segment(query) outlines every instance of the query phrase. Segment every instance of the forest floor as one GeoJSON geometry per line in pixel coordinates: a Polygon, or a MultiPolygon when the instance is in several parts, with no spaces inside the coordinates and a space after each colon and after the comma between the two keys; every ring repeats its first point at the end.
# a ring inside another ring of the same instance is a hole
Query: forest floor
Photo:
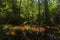
{"type": "MultiPolygon", "coordinates": [[[[24,35],[27,35],[27,40],[33,39],[37,36],[39,40],[39,38],[42,39],[43,39],[44,36],[43,33],[45,33],[47,32],[46,31],[50,30],[50,33],[47,33],[47,34],[54,33],[51,31],[57,31],[55,30],[59,31],[59,35],[60,35],[60,31],[59,27],[54,26],[56,27],[52,26],[43,26],[45,27],[34,25],[21,25],[15,26],[17,25],[13,26],[15,25],[3,25],[3,29],[8,31],[5,33],[8,35],[16,36],[17,34],[16,35],[16,30],[18,30],[22,32],[18,34],[20,35],[20,36],[24,34],[25,33],[23,32],[28,33],[24,35]],[[37,32],[39,33],[40,37],[38,37],[37,32]],[[41,37],[41,32],[42,34],[43,35],[42,38],[41,37]],[[32,30],[31,31],[31,32],[28,31],[32,30]],[[32,34],[29,33],[33,32],[32,33],[32,34]],[[22,33],[22,34],[21,35],[21,33],[22,33]],[[29,37],[29,38],[28,39],[28,37],[29,37]],[[33,38],[30,38],[31,37],[33,38]]],[[[46,36],[46,34],[44,35],[46,36]]],[[[17,36],[16,38],[18,38],[17,36]]],[[[37,38],[36,37],[36,39],[37,39],[37,38]]]]}
{"type": "Polygon", "coordinates": [[[4,25],[3,29],[14,30],[22,30],[20,31],[28,30],[26,31],[30,30],[36,32],[36,31],[42,33],[40,32],[45,32],[45,31],[50,29],[51,30],[59,30],[60,32],[60,28],[55,26],[46,26],[44,27],[35,25],[29,26],[31,25],[21,25],[17,26],[9,25],[4,25]]]}

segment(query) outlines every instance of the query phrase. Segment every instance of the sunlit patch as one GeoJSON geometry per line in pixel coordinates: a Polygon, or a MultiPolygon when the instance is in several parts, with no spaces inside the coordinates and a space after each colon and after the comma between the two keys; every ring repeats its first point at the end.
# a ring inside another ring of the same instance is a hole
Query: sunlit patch
{"type": "Polygon", "coordinates": [[[5,33],[8,35],[16,36],[16,32],[7,32],[9,33],[5,33]]]}
{"type": "Polygon", "coordinates": [[[16,36],[16,32],[11,32],[11,35],[16,36]]]}
{"type": "MultiPolygon", "coordinates": [[[[24,31],[25,30],[30,30],[34,31],[43,32],[47,30],[46,28],[42,27],[35,27],[37,26],[33,27],[34,26],[30,27],[30,25],[25,25],[23,26],[17,26],[9,28],[9,29],[18,30],[24,31]]],[[[49,27],[48,26],[48,28],[49,28],[49,27]]]]}
{"type": "Polygon", "coordinates": [[[45,27],[40,27],[39,30],[40,32],[44,32],[48,29],[43,28],[45,27]]]}
{"type": "Polygon", "coordinates": [[[20,30],[24,31],[26,29],[23,27],[21,27],[20,30]]]}
{"type": "Polygon", "coordinates": [[[32,27],[32,31],[37,31],[35,30],[37,29],[32,27]]]}
{"type": "Polygon", "coordinates": [[[31,29],[31,27],[29,26],[24,26],[24,29],[27,30],[31,29]]]}

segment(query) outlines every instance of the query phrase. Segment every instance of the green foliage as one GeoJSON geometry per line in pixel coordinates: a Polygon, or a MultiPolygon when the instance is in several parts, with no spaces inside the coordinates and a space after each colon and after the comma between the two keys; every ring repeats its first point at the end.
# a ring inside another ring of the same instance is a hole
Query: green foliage
{"type": "MultiPolygon", "coordinates": [[[[31,25],[36,24],[38,24],[40,26],[45,26],[46,23],[46,25],[51,24],[48,26],[52,26],[50,25],[60,27],[57,25],[60,25],[60,0],[0,0],[0,25],[5,24],[19,25],[24,24],[22,25],[29,24],[33,24],[31,25]]],[[[7,35],[6,34],[6,30],[4,29],[7,29],[11,26],[7,25],[4,25],[4,27],[2,26],[0,26],[0,40],[4,40],[8,40],[9,39],[10,40],[11,40],[12,39],[13,40],[12,38],[10,39],[9,38],[10,38],[10,36],[12,37],[10,34],[9,36],[7,35]],[[8,38],[7,39],[5,38],[8,38]]],[[[57,34],[59,33],[60,36],[60,29],[59,31],[58,29],[57,34]]],[[[51,31],[51,30],[50,29],[50,31],[51,31]]]]}
{"type": "Polygon", "coordinates": [[[57,5],[59,4],[57,0],[48,0],[46,4],[44,3],[46,0],[40,0],[40,3],[38,3],[39,2],[39,0],[21,0],[19,1],[19,0],[5,0],[4,1],[2,0],[0,1],[0,19],[1,19],[1,23],[4,23],[5,22],[5,23],[12,23],[12,24],[16,23],[16,24],[23,24],[24,22],[29,20],[37,21],[37,19],[40,20],[41,23],[41,26],[44,23],[44,21],[46,21],[50,19],[50,22],[54,23],[54,21],[55,19],[54,19],[56,14],[58,15],[60,12],[59,11],[60,9],[59,8],[60,6],[57,5]],[[48,17],[49,19],[45,20],[46,19],[46,17],[48,17]],[[45,11],[45,8],[48,8],[48,9],[46,9],[47,11],[45,11]],[[44,5],[47,5],[47,6],[44,6],[44,5]],[[46,16],[49,15],[49,16],[46,16]],[[4,20],[6,20],[4,21],[4,20]],[[40,12],[40,13],[39,13],[40,12]],[[45,13],[46,12],[46,13],[45,13]],[[6,21],[6,22],[5,21],[6,21]]]}

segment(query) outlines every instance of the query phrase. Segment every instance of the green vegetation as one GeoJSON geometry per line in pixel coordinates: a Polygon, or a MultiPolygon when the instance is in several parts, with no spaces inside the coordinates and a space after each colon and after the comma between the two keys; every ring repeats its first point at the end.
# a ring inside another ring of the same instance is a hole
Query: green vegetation
{"type": "MultiPolygon", "coordinates": [[[[48,26],[52,28],[52,26],[55,27],[59,28],[55,33],[55,34],[59,34],[60,36],[60,0],[0,0],[0,28],[1,36],[0,37],[1,40],[4,40],[2,36],[4,36],[2,35],[1,34],[3,34],[6,36],[9,36],[6,34],[5,33],[8,31],[6,30],[11,31],[7,29],[4,28],[9,28],[9,25],[17,26],[18,25],[29,25],[34,26],[32,25],[37,25],[37,27],[44,27],[48,26]],[[4,31],[6,32],[3,32],[4,31]]],[[[12,37],[10,34],[9,37],[11,36],[12,37]]],[[[47,38],[46,40],[48,40],[47,38]]],[[[49,29],[48,28],[48,30],[49,30],[49,29]]],[[[50,31],[51,31],[51,30],[50,29],[50,31]]],[[[54,31],[55,31],[55,30],[54,29],[54,31]]],[[[9,40],[10,40],[10,39],[9,38],[9,40]]],[[[14,40],[14,39],[13,38],[13,40],[14,40]]],[[[51,38],[51,40],[52,40],[52,39],[51,38]]],[[[58,40],[58,39],[57,38],[57,40],[58,40]]]]}
{"type": "Polygon", "coordinates": [[[14,24],[15,23],[16,26],[18,24],[20,25],[20,24],[24,24],[25,21],[29,21],[30,20],[34,21],[35,22],[39,23],[39,25],[44,25],[45,23],[46,25],[50,25],[51,24],[51,25],[54,25],[54,24],[57,25],[60,24],[60,22],[58,20],[60,20],[60,19],[59,19],[60,17],[59,17],[59,14],[60,12],[59,12],[59,2],[56,0],[51,1],[51,0],[38,0],[38,1],[37,0],[21,0],[19,1],[19,0],[2,0],[0,1],[0,18],[1,20],[0,21],[1,24],[14,24]],[[40,2],[39,2],[40,1],[40,2]]]}

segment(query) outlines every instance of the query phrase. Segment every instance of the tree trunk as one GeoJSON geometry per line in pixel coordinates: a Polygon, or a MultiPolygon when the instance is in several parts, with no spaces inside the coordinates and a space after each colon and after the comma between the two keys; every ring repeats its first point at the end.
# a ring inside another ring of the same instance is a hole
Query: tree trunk
{"type": "Polygon", "coordinates": [[[46,0],[44,1],[45,7],[45,14],[44,12],[45,22],[43,22],[47,25],[50,25],[50,21],[49,14],[48,2],[48,0],[46,0]]]}
{"type": "Polygon", "coordinates": [[[40,11],[40,0],[38,0],[38,13],[37,17],[39,18],[37,20],[39,27],[41,23],[40,11]]]}

